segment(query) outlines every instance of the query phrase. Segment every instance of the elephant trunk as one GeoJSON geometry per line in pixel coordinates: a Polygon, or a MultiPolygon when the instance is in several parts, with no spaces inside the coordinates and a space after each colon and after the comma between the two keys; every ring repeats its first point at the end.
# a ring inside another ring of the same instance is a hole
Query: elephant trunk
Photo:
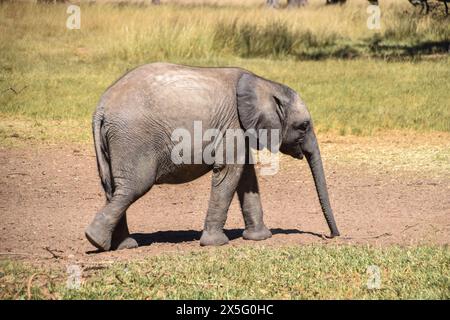
{"type": "Polygon", "coordinates": [[[306,136],[302,145],[302,150],[308,162],[315,184],[316,189],[322,210],[328,225],[331,232],[331,238],[335,237],[340,235],[336,225],[330,203],[329,198],[324,171],[319,148],[316,137],[313,130],[311,129],[306,136]]]}

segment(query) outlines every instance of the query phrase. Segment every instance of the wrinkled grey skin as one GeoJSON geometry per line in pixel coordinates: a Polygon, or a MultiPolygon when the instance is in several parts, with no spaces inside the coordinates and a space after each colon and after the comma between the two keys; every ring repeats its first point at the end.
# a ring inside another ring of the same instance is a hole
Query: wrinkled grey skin
{"type": "Polygon", "coordinates": [[[308,110],[295,91],[285,86],[259,77],[245,70],[237,68],[197,68],[164,63],[155,63],[142,66],[129,72],[108,88],[101,98],[93,117],[93,130],[99,173],[107,198],[106,204],[97,214],[85,233],[89,241],[100,250],[110,250],[137,247],[137,242],[129,236],[126,218],[126,210],[135,201],[149,191],[154,184],[171,183],[181,183],[191,181],[213,170],[210,199],[200,245],[222,245],[228,243],[228,239],[223,230],[232,196],[237,192],[245,222],[244,239],[261,240],[271,237],[271,233],[264,223],[257,179],[253,164],[188,164],[175,165],[171,160],[171,150],[176,143],[171,140],[173,130],[179,128],[189,129],[193,137],[193,121],[203,121],[203,131],[209,128],[217,128],[223,131],[230,128],[281,130],[282,136],[280,151],[300,159],[305,156],[310,166],[323,212],[333,237],[339,235],[329,201],[324,172],[319,149],[308,110]]]}

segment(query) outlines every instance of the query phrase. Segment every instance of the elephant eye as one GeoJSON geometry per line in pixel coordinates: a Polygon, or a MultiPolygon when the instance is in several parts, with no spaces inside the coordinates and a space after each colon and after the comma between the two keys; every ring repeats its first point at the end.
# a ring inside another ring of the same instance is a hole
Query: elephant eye
{"type": "Polygon", "coordinates": [[[303,131],[307,131],[310,126],[310,121],[304,121],[300,123],[295,125],[295,128],[298,130],[303,131]]]}

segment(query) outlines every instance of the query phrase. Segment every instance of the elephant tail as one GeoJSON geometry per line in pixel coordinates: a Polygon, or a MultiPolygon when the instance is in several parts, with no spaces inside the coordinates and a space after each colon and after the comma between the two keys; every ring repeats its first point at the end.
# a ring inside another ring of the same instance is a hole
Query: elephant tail
{"type": "Polygon", "coordinates": [[[104,130],[104,116],[102,108],[98,108],[93,117],[92,125],[94,142],[97,161],[98,170],[101,181],[107,200],[111,200],[113,193],[113,184],[111,172],[108,142],[104,130]]]}

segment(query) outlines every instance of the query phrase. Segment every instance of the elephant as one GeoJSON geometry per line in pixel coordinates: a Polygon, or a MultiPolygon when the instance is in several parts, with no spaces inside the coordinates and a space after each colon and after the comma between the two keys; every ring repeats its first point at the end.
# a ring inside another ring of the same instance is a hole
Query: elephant
{"type": "MultiPolygon", "coordinates": [[[[106,251],[137,247],[138,243],[130,236],[125,212],[130,205],[145,194],[156,184],[178,184],[191,181],[212,171],[212,180],[209,203],[200,242],[201,246],[226,244],[229,240],[223,230],[227,217],[227,212],[233,197],[237,193],[245,224],[243,238],[249,240],[262,240],[272,237],[271,232],[264,223],[258,183],[254,164],[248,161],[249,157],[241,163],[226,160],[217,162],[214,157],[212,163],[173,163],[172,152],[176,144],[170,134],[179,127],[192,133],[195,121],[201,121],[203,129],[218,128],[220,140],[227,135],[229,129],[243,130],[267,130],[280,132],[279,139],[256,145],[258,149],[276,146],[283,153],[298,159],[306,157],[314,180],[321,207],[331,233],[330,238],[339,235],[330,203],[322,161],[310,114],[304,102],[294,90],[282,84],[260,77],[245,69],[234,67],[195,67],[159,62],[138,67],[126,73],[108,88],[101,97],[93,115],[92,126],[98,171],[106,197],[106,203],[86,229],[85,234],[90,243],[100,250],[106,251]]],[[[203,142],[193,152],[202,151],[207,142],[203,142]]],[[[245,151],[248,156],[250,147],[246,144],[245,151]]]]}

